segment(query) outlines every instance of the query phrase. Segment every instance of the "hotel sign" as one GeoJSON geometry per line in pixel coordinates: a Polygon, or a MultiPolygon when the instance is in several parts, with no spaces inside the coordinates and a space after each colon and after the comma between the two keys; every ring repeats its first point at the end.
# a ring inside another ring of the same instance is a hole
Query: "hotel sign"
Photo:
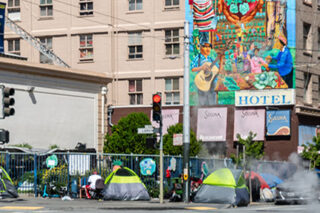
{"type": "Polygon", "coordinates": [[[294,105],[295,103],[295,89],[274,89],[270,90],[244,90],[236,91],[235,94],[235,106],[239,107],[244,106],[259,106],[280,105],[294,105]]]}

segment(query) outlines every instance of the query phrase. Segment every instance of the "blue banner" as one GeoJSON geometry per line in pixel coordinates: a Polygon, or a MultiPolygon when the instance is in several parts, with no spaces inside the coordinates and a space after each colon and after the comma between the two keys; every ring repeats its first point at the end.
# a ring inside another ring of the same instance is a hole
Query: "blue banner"
{"type": "Polygon", "coordinates": [[[268,110],[266,114],[267,118],[266,119],[266,131],[267,129],[266,135],[269,136],[286,136],[290,135],[290,110],[268,110]]]}
{"type": "Polygon", "coordinates": [[[1,2],[0,3],[0,52],[3,53],[4,51],[4,32],[5,16],[5,12],[6,4],[1,2]]]}

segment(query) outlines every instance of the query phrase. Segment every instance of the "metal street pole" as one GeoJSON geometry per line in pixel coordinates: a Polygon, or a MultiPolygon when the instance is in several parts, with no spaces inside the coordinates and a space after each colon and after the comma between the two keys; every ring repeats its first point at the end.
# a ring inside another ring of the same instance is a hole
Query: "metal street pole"
{"type": "Polygon", "coordinates": [[[159,198],[161,204],[163,203],[163,199],[164,195],[163,190],[163,166],[164,168],[163,163],[163,145],[162,128],[162,115],[159,116],[161,116],[160,119],[159,131],[160,137],[160,196],[159,194],[160,198],[160,200],[159,198]]]}
{"type": "Polygon", "coordinates": [[[183,142],[184,146],[183,153],[183,168],[184,178],[183,184],[184,194],[184,202],[190,202],[190,191],[189,182],[190,178],[189,177],[189,162],[190,140],[190,115],[189,94],[189,22],[185,20],[184,27],[184,31],[185,35],[184,40],[184,92],[183,113],[183,142]]]}

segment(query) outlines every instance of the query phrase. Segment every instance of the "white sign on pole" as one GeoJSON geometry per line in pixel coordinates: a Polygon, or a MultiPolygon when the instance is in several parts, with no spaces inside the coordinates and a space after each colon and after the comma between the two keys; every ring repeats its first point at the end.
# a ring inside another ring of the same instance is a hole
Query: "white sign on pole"
{"type": "Polygon", "coordinates": [[[138,134],[153,134],[154,133],[153,129],[145,128],[138,128],[138,134]]]}
{"type": "Polygon", "coordinates": [[[143,128],[148,129],[153,129],[153,126],[151,125],[145,125],[145,127],[143,128]]]}
{"type": "Polygon", "coordinates": [[[183,134],[173,134],[173,145],[176,146],[182,146],[183,144],[183,134]]]}

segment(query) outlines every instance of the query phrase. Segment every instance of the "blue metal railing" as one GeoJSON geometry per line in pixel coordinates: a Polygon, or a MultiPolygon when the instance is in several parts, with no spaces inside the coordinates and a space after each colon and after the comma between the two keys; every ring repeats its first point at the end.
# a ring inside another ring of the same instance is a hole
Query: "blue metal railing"
{"type": "MultiPolygon", "coordinates": [[[[37,196],[42,195],[45,184],[54,180],[56,184],[67,187],[68,193],[70,190],[70,183],[76,181],[85,184],[89,175],[95,170],[105,179],[112,171],[113,167],[113,162],[117,160],[122,162],[122,165],[131,169],[139,176],[148,189],[153,188],[157,188],[159,183],[159,155],[125,154],[91,154],[69,153],[36,154],[18,153],[0,152],[0,163],[10,176],[18,190],[19,193],[31,193],[37,196]],[[155,173],[149,176],[141,175],[139,163],[146,158],[152,158],[156,163],[157,167],[155,173]],[[57,164],[51,169],[47,167],[49,157],[56,154],[57,164]]],[[[222,159],[204,158],[192,157],[189,162],[190,168],[190,177],[201,177],[202,173],[202,167],[204,161],[206,163],[209,173],[215,169],[224,167],[235,168],[230,159],[222,159]]],[[[170,156],[164,155],[164,170],[165,170],[169,167],[171,158],[175,158],[175,168],[171,168],[170,173],[171,178],[176,178],[183,173],[183,161],[182,156],[170,156]]],[[[281,166],[285,162],[267,162],[263,161],[254,166],[258,169],[263,169],[274,165],[281,166]]],[[[169,186],[168,178],[164,177],[165,182],[169,186]]],[[[163,176],[166,176],[166,171],[163,176]]]]}

